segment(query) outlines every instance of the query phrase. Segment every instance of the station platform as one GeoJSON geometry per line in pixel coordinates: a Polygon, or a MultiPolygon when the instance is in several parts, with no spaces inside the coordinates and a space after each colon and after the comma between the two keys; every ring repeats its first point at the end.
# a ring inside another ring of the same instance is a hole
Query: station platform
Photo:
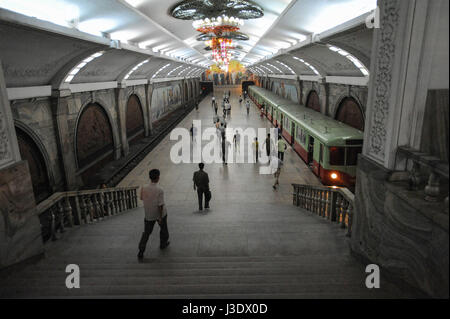
{"type": "MultiPolygon", "coordinates": [[[[175,142],[167,136],[118,186],[138,186],[148,183],[148,171],[157,167],[161,172],[160,186],[164,189],[168,215],[168,224],[171,245],[162,252],[159,248],[159,227],[155,225],[143,262],[137,262],[137,245],[143,229],[144,212],[142,207],[107,218],[100,222],[72,229],[59,240],[46,244],[46,257],[37,262],[0,276],[0,298],[29,297],[168,298],[401,298],[414,297],[382,277],[381,289],[367,289],[365,285],[365,266],[351,256],[345,234],[339,226],[292,205],[292,183],[320,185],[319,181],[291,147],[285,153],[285,164],[281,172],[279,189],[273,190],[273,175],[259,175],[259,164],[209,164],[204,167],[209,176],[212,198],[210,210],[198,212],[197,195],[193,189],[192,176],[198,164],[174,164],[170,159],[170,150],[175,142]],[[81,288],[68,290],[65,286],[66,264],[76,264],[80,266],[81,288]]],[[[253,104],[247,117],[244,103],[239,106],[237,89],[232,89],[232,112],[228,125],[234,127],[272,127],[266,118],[260,118],[258,110],[253,104]]],[[[213,111],[210,96],[202,101],[198,111],[194,110],[178,125],[189,129],[194,120],[201,120],[204,128],[212,126],[213,111]]],[[[224,91],[215,89],[216,100],[220,102],[224,91]]]]}

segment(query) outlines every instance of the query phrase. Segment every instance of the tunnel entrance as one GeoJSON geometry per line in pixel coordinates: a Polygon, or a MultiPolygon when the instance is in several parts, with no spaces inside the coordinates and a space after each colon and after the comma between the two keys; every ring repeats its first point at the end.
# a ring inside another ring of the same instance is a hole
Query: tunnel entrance
{"type": "Polygon", "coordinates": [[[28,162],[34,195],[36,203],[39,203],[48,198],[52,194],[52,190],[48,175],[47,165],[40,149],[30,136],[22,130],[16,127],[16,131],[20,154],[22,159],[28,162]]]}
{"type": "Polygon", "coordinates": [[[360,107],[358,103],[354,98],[350,97],[345,97],[341,102],[338,108],[335,119],[348,125],[361,131],[364,131],[364,119],[363,114],[360,107]]]}
{"type": "Polygon", "coordinates": [[[314,90],[309,93],[306,104],[306,107],[310,108],[318,112],[321,112],[321,109],[319,97],[316,91],[315,92],[314,90]]]}

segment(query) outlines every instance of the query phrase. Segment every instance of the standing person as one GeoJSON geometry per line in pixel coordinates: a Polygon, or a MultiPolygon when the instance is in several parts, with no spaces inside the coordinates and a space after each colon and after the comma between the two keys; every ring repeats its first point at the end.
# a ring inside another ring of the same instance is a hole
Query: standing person
{"type": "Polygon", "coordinates": [[[229,102],[226,104],[227,112],[228,116],[231,116],[231,104],[229,102]]]}
{"type": "Polygon", "coordinates": [[[226,158],[226,138],[224,133],[223,132],[221,141],[222,143],[222,156],[223,164],[227,165],[226,158]]]}
{"type": "Polygon", "coordinates": [[[233,138],[234,145],[236,150],[239,151],[240,141],[240,135],[236,129],[236,132],[233,138]]]}
{"type": "Polygon", "coordinates": [[[254,144],[253,142],[255,150],[255,154],[256,162],[258,162],[259,152],[259,144],[258,139],[256,136],[255,140],[254,144]]]}
{"type": "Polygon", "coordinates": [[[199,171],[196,171],[193,176],[194,190],[197,190],[198,197],[199,209],[201,212],[203,209],[203,194],[205,198],[205,209],[210,209],[209,204],[211,197],[211,193],[209,187],[209,178],[207,173],[203,171],[204,167],[204,163],[199,163],[199,171]]]}
{"type": "Polygon", "coordinates": [[[242,97],[240,94],[239,99],[239,104],[241,107],[242,101],[242,97]]]}
{"type": "Polygon", "coordinates": [[[144,202],[145,218],[144,220],[145,228],[138,246],[139,248],[138,259],[142,261],[147,243],[156,221],[160,227],[160,249],[165,249],[170,244],[169,240],[169,235],[167,223],[167,212],[164,200],[164,193],[162,188],[158,184],[161,172],[157,169],[152,169],[149,173],[149,177],[151,181],[150,185],[145,185],[141,188],[140,199],[144,202]]]}
{"type": "Polygon", "coordinates": [[[216,105],[215,97],[214,95],[212,98],[212,105],[213,107],[215,103],[216,105]]]}
{"type": "Polygon", "coordinates": [[[281,160],[278,158],[274,158],[272,162],[271,163],[271,169],[274,175],[275,180],[274,182],[273,189],[277,190],[276,189],[278,185],[279,187],[279,179],[281,171],[281,168],[283,164],[282,160],[281,160]]]}
{"type": "Polygon", "coordinates": [[[282,130],[279,124],[277,124],[277,127],[278,137],[281,137],[282,133],[282,130]]]}
{"type": "Polygon", "coordinates": [[[249,101],[247,99],[246,103],[247,115],[249,115],[250,105],[249,101]]]}
{"type": "Polygon", "coordinates": [[[278,158],[282,160],[280,161],[284,161],[284,153],[287,148],[287,144],[286,143],[281,136],[278,136],[278,158]]]}
{"type": "Polygon", "coordinates": [[[270,133],[269,135],[268,133],[265,141],[265,147],[267,156],[269,157],[269,161],[271,160],[270,156],[271,154],[271,150],[272,142],[270,137],[270,133]]]}
{"type": "Polygon", "coordinates": [[[199,109],[199,103],[197,100],[195,103],[195,107],[198,112],[199,109]]]}
{"type": "Polygon", "coordinates": [[[214,101],[213,105],[216,116],[217,115],[218,107],[217,103],[214,101]]]}

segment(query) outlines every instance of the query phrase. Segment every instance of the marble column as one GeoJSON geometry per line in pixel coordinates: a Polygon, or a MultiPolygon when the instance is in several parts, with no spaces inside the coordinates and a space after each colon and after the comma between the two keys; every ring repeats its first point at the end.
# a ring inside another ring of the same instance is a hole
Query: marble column
{"type": "Polygon", "coordinates": [[[31,178],[27,162],[21,160],[18,144],[7,94],[1,61],[0,62],[0,216],[0,269],[29,258],[43,253],[43,243],[41,235],[40,224],[36,211],[31,178]]]}
{"type": "Polygon", "coordinates": [[[407,191],[407,187],[390,182],[390,177],[394,171],[406,169],[406,161],[397,159],[397,147],[402,146],[418,147],[423,112],[430,74],[428,56],[435,49],[426,35],[432,36],[439,16],[439,8],[445,1],[435,0],[408,1],[404,0],[378,0],[380,14],[380,28],[374,30],[363,154],[358,161],[354,216],[351,243],[351,250],[369,262],[379,265],[382,269],[382,273],[390,274],[433,297],[448,297],[449,293],[449,240],[448,231],[449,221],[448,214],[443,213],[439,206],[425,202],[421,194],[407,191]]]}

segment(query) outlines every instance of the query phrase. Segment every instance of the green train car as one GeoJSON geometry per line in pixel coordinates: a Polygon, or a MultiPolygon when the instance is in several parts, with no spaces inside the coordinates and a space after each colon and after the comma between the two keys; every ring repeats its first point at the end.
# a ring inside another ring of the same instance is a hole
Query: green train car
{"type": "Polygon", "coordinates": [[[249,96],[255,103],[259,107],[265,106],[265,113],[270,121],[275,125],[279,124],[282,129],[283,137],[289,142],[300,157],[311,167],[314,174],[318,176],[323,184],[333,186],[341,186],[352,187],[355,183],[358,154],[362,152],[363,138],[363,132],[306,107],[275,95],[273,92],[254,86],[249,86],[249,96]]]}

